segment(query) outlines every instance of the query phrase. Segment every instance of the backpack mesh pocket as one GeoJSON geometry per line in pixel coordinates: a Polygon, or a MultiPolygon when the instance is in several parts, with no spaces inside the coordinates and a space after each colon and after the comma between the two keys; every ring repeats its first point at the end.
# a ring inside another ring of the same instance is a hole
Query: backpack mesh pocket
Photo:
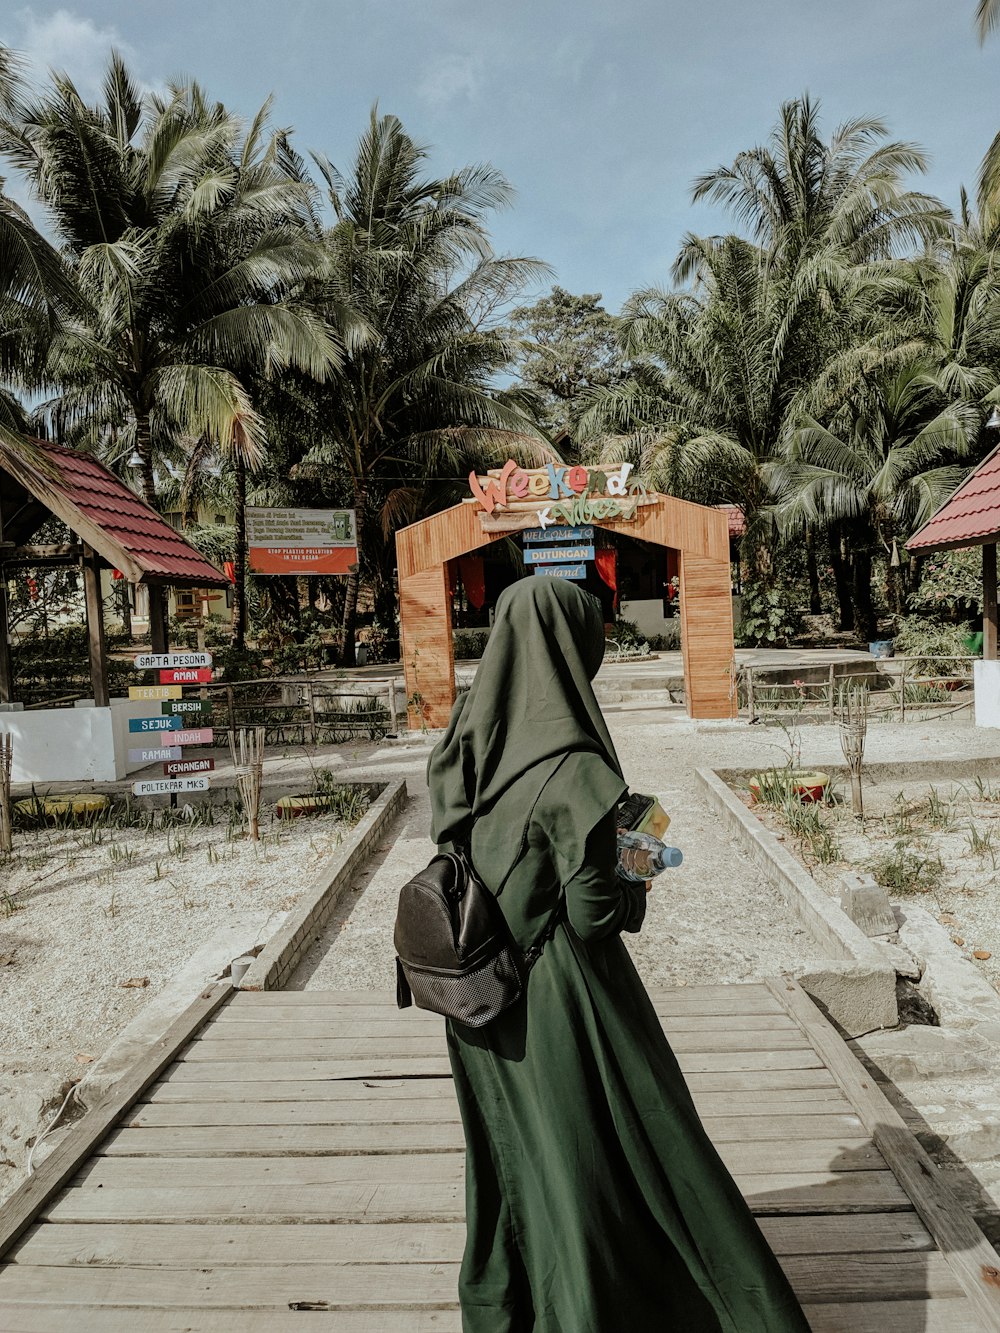
{"type": "Polygon", "coordinates": [[[505,947],[479,967],[467,972],[449,972],[402,965],[415,1003],[418,1007],[438,1013],[474,1028],[482,1027],[494,1019],[518,999],[522,992],[522,977],[517,956],[511,948],[505,947]]]}

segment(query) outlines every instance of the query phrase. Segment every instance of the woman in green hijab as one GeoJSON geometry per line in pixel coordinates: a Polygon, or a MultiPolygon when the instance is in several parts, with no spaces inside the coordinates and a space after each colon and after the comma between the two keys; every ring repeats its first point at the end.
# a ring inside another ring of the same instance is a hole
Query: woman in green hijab
{"type": "Polygon", "coordinates": [[[598,601],[561,579],[533,578],[520,581],[499,598],[494,628],[473,686],[456,704],[448,731],[430,758],[434,841],[446,846],[469,838],[476,871],[498,898],[517,943],[527,949],[556,918],[560,924],[529,977],[526,997],[481,1030],[448,1022],[448,1043],[467,1144],[467,1242],[459,1283],[465,1333],[716,1333],[807,1333],[808,1325],[785,1278],[708,1136],[619,932],[641,929],[646,889],[616,876],[616,808],[627,788],[591,683],[604,655],[604,630],[598,601]]]}

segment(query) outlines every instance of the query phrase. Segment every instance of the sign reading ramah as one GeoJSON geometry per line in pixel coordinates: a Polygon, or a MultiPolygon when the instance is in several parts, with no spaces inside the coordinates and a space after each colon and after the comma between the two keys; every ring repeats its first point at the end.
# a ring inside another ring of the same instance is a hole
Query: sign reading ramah
{"type": "Polygon", "coordinates": [[[639,505],[657,504],[657,495],[649,493],[642,482],[630,476],[632,463],[617,463],[586,467],[550,463],[541,468],[524,469],[511,459],[502,468],[491,470],[483,477],[471,472],[469,479],[472,496],[468,502],[479,506],[481,523],[486,531],[513,531],[536,526],[544,530],[555,524],[579,526],[607,520],[627,521],[635,518],[639,505]]]}

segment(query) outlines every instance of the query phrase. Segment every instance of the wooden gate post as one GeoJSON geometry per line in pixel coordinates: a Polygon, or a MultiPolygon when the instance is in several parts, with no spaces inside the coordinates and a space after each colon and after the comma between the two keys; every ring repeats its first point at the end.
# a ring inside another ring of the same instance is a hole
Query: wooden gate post
{"type": "Polygon", "coordinates": [[[442,564],[399,580],[401,642],[407,697],[407,716],[410,729],[439,728],[447,725],[455,698],[453,638],[451,620],[451,603],[446,565],[442,564]]]}
{"type": "Polygon", "coordinates": [[[715,719],[736,717],[737,699],[731,687],[731,671],[733,652],[733,627],[730,563],[680,550],[680,589],[681,633],[687,712],[692,719],[715,719]]]}

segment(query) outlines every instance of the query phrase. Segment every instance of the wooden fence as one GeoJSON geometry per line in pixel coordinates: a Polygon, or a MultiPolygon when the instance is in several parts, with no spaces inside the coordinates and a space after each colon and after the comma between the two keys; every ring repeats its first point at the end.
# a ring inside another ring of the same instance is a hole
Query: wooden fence
{"type": "Polygon", "coordinates": [[[771,666],[744,666],[736,673],[740,712],[753,720],[779,717],[800,716],[814,720],[835,721],[843,693],[863,686],[869,690],[869,711],[872,716],[905,722],[908,713],[951,712],[973,706],[973,658],[906,656],[862,662],[830,663],[821,679],[815,680],[816,668],[806,666],[784,669],[771,666]]]}
{"type": "Polygon", "coordinates": [[[199,687],[199,696],[212,702],[212,714],[207,720],[216,732],[230,734],[239,727],[264,726],[266,744],[309,743],[334,743],[361,736],[376,740],[406,728],[406,709],[397,680],[371,681],[371,689],[361,690],[336,680],[290,677],[275,677],[233,682],[215,682],[199,687]]]}

